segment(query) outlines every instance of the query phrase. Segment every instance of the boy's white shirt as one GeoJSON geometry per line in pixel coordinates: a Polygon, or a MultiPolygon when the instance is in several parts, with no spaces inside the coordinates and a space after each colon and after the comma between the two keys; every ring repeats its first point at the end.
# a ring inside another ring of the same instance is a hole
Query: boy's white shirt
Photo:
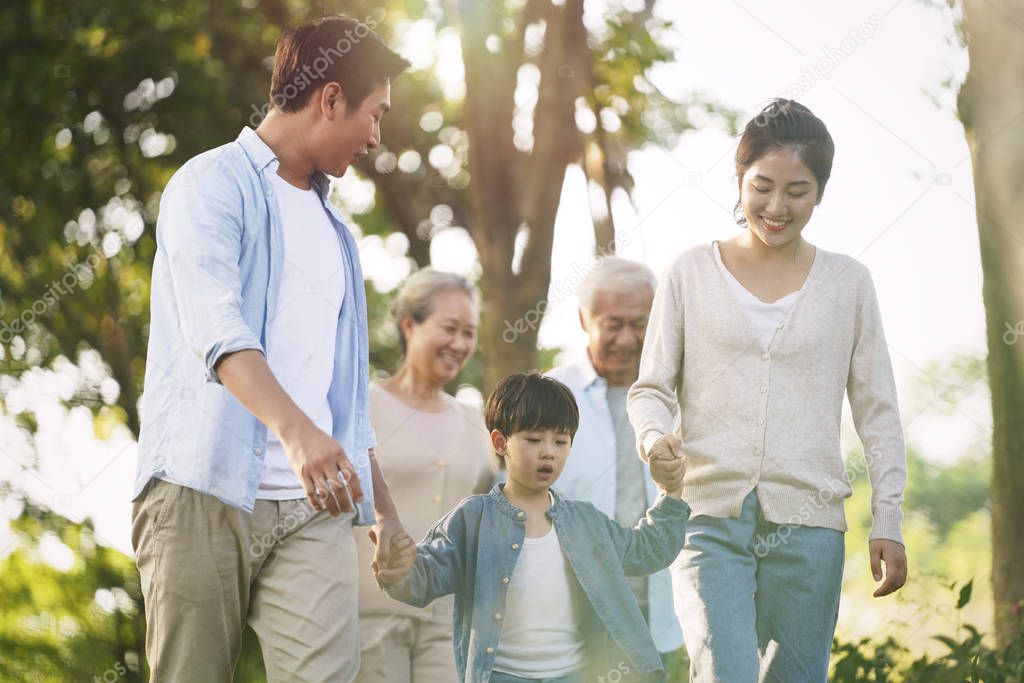
{"type": "Polygon", "coordinates": [[[521,554],[510,577],[504,615],[496,613],[495,618],[502,621],[502,631],[493,666],[493,670],[529,678],[555,678],[580,670],[585,666],[585,645],[579,622],[580,588],[567,559],[562,551],[554,524],[542,537],[525,537],[521,554]]]}

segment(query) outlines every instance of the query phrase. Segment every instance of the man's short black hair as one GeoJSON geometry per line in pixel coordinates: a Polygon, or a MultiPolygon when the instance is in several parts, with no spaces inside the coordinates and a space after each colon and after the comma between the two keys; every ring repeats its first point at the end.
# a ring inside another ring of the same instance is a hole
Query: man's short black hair
{"type": "Polygon", "coordinates": [[[574,437],[579,425],[579,411],[571,390],[563,383],[535,372],[512,374],[499,382],[490,396],[485,411],[485,420],[488,431],[497,430],[507,437],[519,432],[527,431],[552,430],[566,433],[574,437]]]}
{"type": "Polygon", "coordinates": [[[371,92],[408,68],[410,63],[387,47],[373,30],[377,24],[372,18],[362,22],[343,15],[328,15],[283,32],[276,47],[270,92],[271,104],[281,112],[292,112],[302,110],[316,91],[325,83],[336,82],[341,86],[346,102],[346,112],[355,111],[371,92]]]}

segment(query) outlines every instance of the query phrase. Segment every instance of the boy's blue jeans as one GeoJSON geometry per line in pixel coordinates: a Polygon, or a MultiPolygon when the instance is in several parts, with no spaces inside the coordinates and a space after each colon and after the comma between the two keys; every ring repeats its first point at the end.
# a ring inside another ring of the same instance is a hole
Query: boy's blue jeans
{"type": "Polygon", "coordinates": [[[845,552],[843,534],[832,529],[779,525],[764,520],[755,491],[746,496],[740,518],[690,517],[685,546],[672,571],[677,607],[691,662],[690,680],[694,683],[718,681],[731,683],[778,682],[783,683],[826,682],[830,652],[838,611],[845,552]]]}

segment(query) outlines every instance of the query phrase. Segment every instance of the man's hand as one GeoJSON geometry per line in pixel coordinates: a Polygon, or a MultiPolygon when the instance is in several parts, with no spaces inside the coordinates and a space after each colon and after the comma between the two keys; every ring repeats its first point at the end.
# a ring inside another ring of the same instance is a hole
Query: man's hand
{"type": "Polygon", "coordinates": [[[297,427],[283,429],[279,437],[284,447],[289,463],[302,484],[312,508],[319,511],[326,509],[333,517],[343,512],[354,511],[353,503],[363,501],[363,493],[357,473],[340,444],[333,438],[320,429],[310,420],[305,419],[297,427]],[[348,484],[346,492],[341,476],[348,484]]]}
{"type": "Polygon", "coordinates": [[[647,455],[652,478],[661,490],[667,493],[675,493],[681,490],[685,472],[685,459],[682,453],[680,441],[672,435],[664,435],[654,443],[647,455]]]}
{"type": "Polygon", "coordinates": [[[907,560],[904,546],[896,541],[885,539],[874,539],[869,541],[869,551],[872,574],[876,582],[883,579],[882,562],[885,566],[884,583],[873,593],[873,597],[882,597],[898,590],[905,584],[908,577],[908,571],[907,560]]]}
{"type": "Polygon", "coordinates": [[[382,587],[388,587],[396,583],[409,573],[414,563],[416,555],[416,545],[412,538],[398,525],[399,532],[390,536],[386,544],[378,533],[384,525],[378,524],[368,532],[370,539],[375,544],[375,554],[371,565],[375,578],[382,587]]]}

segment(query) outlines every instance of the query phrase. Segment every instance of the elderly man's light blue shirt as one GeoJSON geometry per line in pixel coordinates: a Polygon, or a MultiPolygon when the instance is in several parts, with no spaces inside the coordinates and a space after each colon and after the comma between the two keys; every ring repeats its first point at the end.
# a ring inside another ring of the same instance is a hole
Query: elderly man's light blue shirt
{"type": "MultiPolygon", "coordinates": [[[[252,512],[264,465],[268,429],[221,384],[214,367],[224,355],[249,348],[266,353],[268,320],[274,316],[283,267],[282,221],[271,182],[279,164],[275,153],[252,129],[244,128],[235,141],[192,158],[173,175],[162,196],[157,227],[157,250],[152,273],[150,326],[138,452],[139,458],[133,498],[138,497],[152,477],[166,479],[216,497],[230,505],[252,512]]],[[[346,288],[339,315],[332,378],[328,394],[333,420],[333,437],[341,444],[363,483],[365,509],[372,510],[372,490],[368,451],[375,443],[369,420],[367,310],[357,244],[329,198],[329,180],[320,172],[310,178],[340,241],[346,288]]]]}
{"type": "MultiPolygon", "coordinates": [[[[615,518],[617,487],[617,444],[615,431],[606,396],[608,382],[596,372],[587,354],[577,361],[554,368],[546,374],[567,385],[575,396],[580,414],[580,423],[572,444],[570,455],[557,485],[564,496],[590,502],[611,518],[615,518]]],[[[677,650],[683,643],[682,633],[673,608],[673,592],[669,571],[661,571],[648,578],[648,597],[649,625],[654,642],[661,653],[677,650]]],[[[657,499],[658,493],[646,463],[641,463],[644,471],[648,507],[657,499]]]]}

